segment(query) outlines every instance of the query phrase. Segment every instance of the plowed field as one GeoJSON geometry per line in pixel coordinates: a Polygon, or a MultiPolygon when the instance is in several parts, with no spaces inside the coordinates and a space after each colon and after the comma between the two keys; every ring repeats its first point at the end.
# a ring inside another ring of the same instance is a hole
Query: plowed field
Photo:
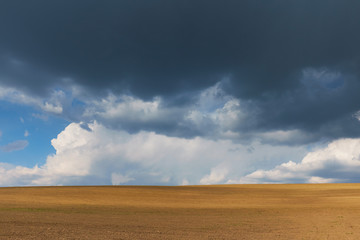
{"type": "Polygon", "coordinates": [[[0,239],[267,239],[360,239],[360,184],[290,184],[288,185],[229,185],[207,186],[155,187],[147,186],[53,187],[0,188],[0,239]]]}

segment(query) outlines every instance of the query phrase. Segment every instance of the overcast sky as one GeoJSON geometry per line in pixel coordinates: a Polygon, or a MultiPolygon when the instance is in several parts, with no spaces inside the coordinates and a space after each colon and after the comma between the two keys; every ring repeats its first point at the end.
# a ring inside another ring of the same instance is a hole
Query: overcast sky
{"type": "Polygon", "coordinates": [[[298,1],[292,0],[194,1],[138,0],[124,1],[110,0],[106,1],[84,0],[68,1],[52,0],[5,0],[0,3],[0,186],[37,185],[141,184],[164,185],[243,183],[273,183],[360,182],[360,1],[325,0],[298,1]]]}

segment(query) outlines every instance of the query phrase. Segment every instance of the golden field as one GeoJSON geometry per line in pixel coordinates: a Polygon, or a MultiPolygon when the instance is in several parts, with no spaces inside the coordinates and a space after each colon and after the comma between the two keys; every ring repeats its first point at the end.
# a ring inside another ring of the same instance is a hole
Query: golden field
{"type": "Polygon", "coordinates": [[[34,187],[0,188],[0,239],[268,239],[360,239],[360,184],[281,184],[277,185],[230,185],[159,187],[145,186],[102,186],[80,187],[34,187]]]}

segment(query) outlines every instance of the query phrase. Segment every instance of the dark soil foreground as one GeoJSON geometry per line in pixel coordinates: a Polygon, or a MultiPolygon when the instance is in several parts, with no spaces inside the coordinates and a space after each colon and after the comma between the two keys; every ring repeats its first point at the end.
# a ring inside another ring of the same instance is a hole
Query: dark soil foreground
{"type": "Polygon", "coordinates": [[[105,187],[46,187],[0,188],[0,239],[267,239],[337,239],[360,239],[360,184],[314,184],[300,185],[235,185],[168,187],[133,186],[105,187]]]}

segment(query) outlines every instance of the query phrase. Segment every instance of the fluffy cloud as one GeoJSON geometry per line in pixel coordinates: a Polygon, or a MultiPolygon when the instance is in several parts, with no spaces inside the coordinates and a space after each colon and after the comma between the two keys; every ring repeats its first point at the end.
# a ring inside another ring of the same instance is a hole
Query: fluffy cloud
{"type": "Polygon", "coordinates": [[[211,169],[211,173],[205,176],[200,180],[200,184],[206,185],[213,184],[221,183],[226,177],[229,171],[226,167],[222,166],[218,166],[216,167],[211,169]]]}
{"type": "Polygon", "coordinates": [[[135,96],[127,94],[116,95],[110,91],[103,95],[96,97],[89,95],[81,86],[69,85],[66,90],[58,88],[47,95],[42,97],[32,96],[18,89],[6,87],[0,87],[0,100],[4,100],[19,104],[23,104],[35,107],[43,113],[34,113],[33,116],[44,120],[48,119],[48,115],[55,115],[76,123],[83,122],[82,127],[87,128],[86,124],[95,121],[109,128],[135,133],[141,131],[150,131],[168,136],[192,138],[197,136],[215,140],[220,139],[230,139],[236,141],[246,141],[250,142],[254,140],[274,145],[299,145],[313,143],[323,138],[332,139],[345,136],[355,137],[360,129],[357,121],[359,114],[351,109],[347,109],[349,105],[343,107],[344,111],[352,111],[348,116],[332,120],[335,113],[331,113],[326,121],[322,121],[322,117],[318,118],[320,112],[324,111],[323,103],[327,102],[326,110],[340,101],[334,101],[344,94],[344,76],[337,72],[319,69],[304,69],[302,76],[302,87],[296,91],[287,93],[275,101],[266,97],[260,101],[256,101],[241,99],[229,94],[224,90],[229,82],[226,78],[211,86],[200,91],[193,92],[183,104],[173,103],[175,101],[159,96],[145,100],[135,96]],[[306,118],[305,122],[312,122],[321,121],[322,127],[306,129],[303,114],[305,110],[301,108],[311,109],[312,118],[306,118]],[[287,122],[291,118],[292,123],[299,122],[289,127],[287,122]],[[302,100],[304,95],[308,96],[308,100],[302,100]]]}
{"type": "Polygon", "coordinates": [[[9,87],[0,86],[0,100],[8,101],[14,103],[32,106],[37,108],[45,112],[52,114],[62,114],[63,110],[62,103],[67,99],[65,93],[61,90],[57,90],[52,92],[49,97],[45,99],[37,96],[32,96],[18,89],[13,88],[9,87]]]}
{"type": "Polygon", "coordinates": [[[190,107],[185,116],[185,124],[189,126],[192,130],[192,131],[205,136],[216,138],[240,139],[239,128],[245,128],[251,124],[249,120],[250,120],[255,111],[254,108],[250,110],[249,103],[236,98],[230,95],[226,94],[222,87],[222,81],[200,92],[195,103],[190,107]]]}
{"type": "Polygon", "coordinates": [[[36,166],[33,168],[28,168],[20,166],[15,166],[10,164],[4,163],[0,163],[0,180],[1,186],[20,186],[33,185],[32,183],[33,179],[37,178],[41,172],[41,170],[36,166]]]}
{"type": "MultiPolygon", "coordinates": [[[[81,126],[81,123],[71,123],[51,142],[57,153],[48,156],[45,165],[29,168],[1,163],[0,168],[1,175],[0,182],[1,186],[20,185],[62,185],[85,184],[153,184],[170,185],[238,183],[289,183],[302,182],[315,183],[338,182],[359,182],[360,166],[360,139],[342,139],[334,141],[325,146],[314,150],[308,153],[306,147],[273,145],[258,141],[248,144],[235,143],[230,140],[212,140],[198,137],[190,139],[171,137],[150,132],[143,131],[131,134],[125,131],[108,128],[96,122],[88,125],[88,130],[81,126]]],[[[26,145],[17,142],[6,147],[7,150],[14,150],[26,145]]],[[[270,133],[284,139],[293,133],[281,133],[270,133]]]]}
{"type": "Polygon", "coordinates": [[[133,134],[120,130],[109,129],[98,123],[88,124],[89,130],[84,129],[80,123],[71,123],[51,142],[57,153],[48,156],[45,165],[28,168],[19,166],[1,165],[2,178],[0,185],[57,185],[90,184],[171,184],[175,185],[184,184],[197,184],[224,183],[238,176],[242,176],[248,173],[248,168],[256,169],[260,166],[270,166],[285,160],[290,153],[296,158],[301,159],[306,150],[300,147],[276,147],[259,143],[255,143],[251,145],[245,145],[234,143],[229,140],[211,140],[198,137],[190,139],[171,137],[143,131],[133,134]]]}
{"type": "Polygon", "coordinates": [[[130,95],[122,95],[116,96],[110,93],[108,96],[98,99],[84,100],[84,111],[80,119],[87,121],[91,121],[95,120],[105,125],[110,128],[117,129],[122,129],[131,132],[137,132],[142,130],[155,131],[161,133],[167,133],[169,134],[174,131],[179,127],[179,121],[181,121],[185,109],[165,106],[162,98],[158,97],[146,101],[130,95]]]}
{"type": "Polygon", "coordinates": [[[240,179],[240,181],[230,181],[228,182],[253,183],[261,183],[265,182],[274,183],[283,183],[296,182],[300,183],[304,182],[313,183],[338,182],[359,182],[360,178],[360,139],[340,139],[332,142],[325,147],[321,148],[309,153],[298,163],[291,161],[281,164],[270,170],[258,170],[240,179]]]}
{"type": "Polygon", "coordinates": [[[34,117],[46,120],[49,115],[53,115],[60,116],[72,122],[83,122],[82,126],[86,129],[86,124],[95,121],[112,129],[123,130],[131,133],[135,133],[141,131],[151,131],[169,136],[184,137],[193,137],[197,136],[204,137],[211,139],[233,139],[238,140],[251,138],[249,134],[239,134],[240,129],[247,133],[253,129],[249,126],[255,125],[254,116],[257,108],[247,101],[243,101],[228,94],[223,90],[224,80],[210,87],[192,94],[190,101],[180,106],[171,104],[161,97],[156,97],[147,100],[143,100],[135,96],[125,94],[115,95],[111,92],[101,97],[92,97],[87,95],[81,87],[73,87],[66,90],[58,89],[51,92],[51,94],[45,97],[34,97],[20,90],[7,87],[0,87],[0,99],[15,103],[28,105],[36,108],[45,114],[33,113],[34,117]]]}
{"type": "Polygon", "coordinates": [[[238,99],[230,95],[226,94],[222,87],[223,80],[214,85],[192,95],[192,101],[181,106],[175,106],[166,102],[166,100],[160,97],[155,97],[149,100],[143,100],[134,96],[126,95],[122,95],[116,96],[111,93],[105,97],[89,100],[83,100],[85,109],[81,118],[83,120],[93,121],[94,119],[98,122],[105,125],[110,128],[121,129],[131,132],[135,132],[143,130],[151,131],[172,136],[185,137],[204,136],[211,139],[231,139],[242,138],[238,133],[238,128],[242,125],[248,125],[249,119],[252,113],[250,110],[247,102],[242,102],[238,99]]]}

